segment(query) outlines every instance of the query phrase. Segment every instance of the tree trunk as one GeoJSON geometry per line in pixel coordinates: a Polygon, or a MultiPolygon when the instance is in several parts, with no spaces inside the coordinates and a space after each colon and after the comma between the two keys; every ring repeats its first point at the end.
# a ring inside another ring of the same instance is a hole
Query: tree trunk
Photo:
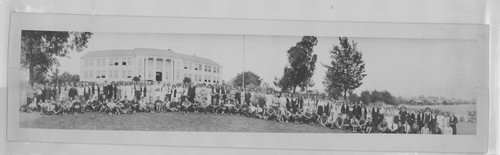
{"type": "Polygon", "coordinates": [[[29,83],[32,84],[33,84],[34,72],[34,65],[31,63],[30,62],[29,69],[29,83]]]}

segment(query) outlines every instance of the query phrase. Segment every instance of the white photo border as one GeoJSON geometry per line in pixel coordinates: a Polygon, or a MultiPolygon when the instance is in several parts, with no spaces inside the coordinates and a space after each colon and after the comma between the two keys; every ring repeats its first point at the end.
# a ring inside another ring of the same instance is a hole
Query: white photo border
{"type": "Polygon", "coordinates": [[[25,77],[20,69],[21,41],[21,30],[75,31],[117,33],[200,34],[263,35],[296,36],[306,35],[323,36],[340,36],[378,38],[437,39],[477,40],[477,52],[488,52],[483,54],[489,57],[489,27],[485,25],[449,24],[376,23],[344,22],[269,20],[229,19],[154,17],[51,14],[11,13],[8,59],[8,104],[7,137],[8,141],[54,142],[75,143],[150,145],[204,147],[282,149],[329,150],[384,151],[409,152],[464,152],[473,153],[486,152],[488,147],[489,121],[491,99],[489,83],[494,83],[492,62],[490,57],[486,58],[485,67],[488,67],[489,77],[477,89],[477,126],[476,135],[456,135],[452,136],[436,135],[404,135],[382,134],[302,133],[254,133],[232,132],[178,132],[144,131],[100,130],[35,129],[35,128],[19,128],[20,77],[25,77]]]}

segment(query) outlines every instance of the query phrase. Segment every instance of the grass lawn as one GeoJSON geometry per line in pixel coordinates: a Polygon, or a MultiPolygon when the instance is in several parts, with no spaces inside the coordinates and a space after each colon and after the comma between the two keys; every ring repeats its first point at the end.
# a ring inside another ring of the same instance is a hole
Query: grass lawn
{"type": "MultiPolygon", "coordinates": [[[[55,116],[41,115],[38,113],[26,113],[20,112],[20,127],[25,128],[67,129],[100,130],[128,130],[151,131],[194,131],[217,132],[264,132],[297,133],[351,133],[353,132],[336,129],[331,129],[324,127],[292,123],[288,124],[258,119],[250,118],[242,116],[226,115],[200,114],[158,113],[154,114],[144,113],[117,115],[110,116],[93,112],[77,115],[59,115],[55,116]]],[[[469,123],[460,123],[458,128],[466,127],[468,130],[459,131],[459,134],[475,134],[475,124],[469,123]]]]}

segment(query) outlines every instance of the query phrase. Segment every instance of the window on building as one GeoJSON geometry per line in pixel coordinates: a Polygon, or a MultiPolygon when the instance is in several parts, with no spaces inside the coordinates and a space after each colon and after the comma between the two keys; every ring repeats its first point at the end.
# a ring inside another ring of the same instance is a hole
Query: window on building
{"type": "Polygon", "coordinates": [[[129,69],[127,72],[127,78],[131,78],[131,71],[129,69]]]}
{"type": "Polygon", "coordinates": [[[110,79],[113,78],[113,71],[110,70],[108,76],[110,79]]]}
{"type": "Polygon", "coordinates": [[[198,70],[198,64],[195,64],[194,69],[194,70],[198,70]]]}
{"type": "Polygon", "coordinates": [[[101,58],[97,58],[96,61],[96,66],[101,66],[101,58]]]}
{"type": "Polygon", "coordinates": [[[89,59],[89,66],[92,67],[94,63],[94,59],[89,59]]]}
{"type": "Polygon", "coordinates": [[[86,71],[84,71],[84,78],[87,78],[88,76],[88,72],[86,71]]]}
{"type": "Polygon", "coordinates": [[[137,62],[138,62],[138,66],[142,66],[142,62],[144,62],[140,59],[138,59],[137,62]]]}
{"type": "Polygon", "coordinates": [[[139,69],[138,71],[138,75],[139,77],[143,74],[142,70],[139,69]]]}
{"type": "Polygon", "coordinates": [[[105,61],[106,59],[105,58],[101,58],[101,66],[105,66],[106,65],[105,61]]]}
{"type": "Polygon", "coordinates": [[[95,76],[93,76],[93,71],[89,71],[89,76],[87,77],[91,79],[95,76]]]}
{"type": "Polygon", "coordinates": [[[184,69],[188,69],[188,63],[186,62],[184,62],[184,69]]]}
{"type": "Polygon", "coordinates": [[[207,76],[204,77],[204,82],[207,82],[207,76]]]}
{"type": "Polygon", "coordinates": [[[114,72],[114,76],[112,77],[117,78],[118,78],[118,70],[115,70],[114,72]]]}
{"type": "Polygon", "coordinates": [[[106,76],[105,75],[105,71],[101,71],[101,78],[105,78],[106,76]]]}
{"type": "Polygon", "coordinates": [[[211,82],[211,78],[212,77],[208,76],[208,82],[211,82]]]}
{"type": "Polygon", "coordinates": [[[192,63],[189,63],[189,68],[187,69],[192,70],[192,63]]]}
{"type": "Polygon", "coordinates": [[[176,79],[179,80],[180,78],[180,74],[178,70],[176,73],[176,79]]]}
{"type": "Polygon", "coordinates": [[[132,65],[132,58],[128,58],[127,63],[128,65],[132,65]]]}
{"type": "Polygon", "coordinates": [[[206,64],[204,67],[204,71],[207,71],[208,70],[208,66],[206,64]]]}
{"type": "Polygon", "coordinates": [[[122,58],[122,65],[125,66],[127,65],[127,58],[122,58]]]}
{"type": "Polygon", "coordinates": [[[126,78],[127,73],[126,72],[125,70],[122,70],[122,78],[126,78]]]}
{"type": "Polygon", "coordinates": [[[168,81],[169,77],[169,72],[165,72],[165,79],[167,79],[168,81]]]}
{"type": "Polygon", "coordinates": [[[88,59],[84,59],[84,66],[87,67],[88,67],[88,59]]]}
{"type": "Polygon", "coordinates": [[[208,66],[208,72],[211,72],[212,68],[212,66],[208,66]]]}
{"type": "Polygon", "coordinates": [[[200,65],[198,67],[201,72],[202,69],[202,64],[198,64],[200,65]]]}
{"type": "MultiPolygon", "coordinates": [[[[113,58],[109,58],[108,60],[109,64],[109,66],[113,66],[114,65],[113,58]]],[[[110,78],[111,78],[111,77],[110,76],[110,78]]]]}
{"type": "Polygon", "coordinates": [[[117,66],[119,65],[119,58],[114,58],[114,65],[117,66]]]}
{"type": "Polygon", "coordinates": [[[214,67],[214,71],[213,69],[214,73],[216,73],[216,69],[218,69],[218,67],[214,67]]]}
{"type": "Polygon", "coordinates": [[[101,74],[100,76],[100,71],[96,71],[96,78],[100,78],[101,74]]]}

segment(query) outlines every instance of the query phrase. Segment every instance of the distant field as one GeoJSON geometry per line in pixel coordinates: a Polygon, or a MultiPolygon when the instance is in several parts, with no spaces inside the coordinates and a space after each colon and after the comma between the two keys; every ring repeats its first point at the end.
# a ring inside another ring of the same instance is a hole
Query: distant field
{"type": "MultiPolygon", "coordinates": [[[[109,116],[92,112],[81,115],[69,115],[55,116],[41,115],[38,113],[20,113],[20,128],[27,128],[63,129],[95,130],[125,130],[148,131],[168,131],[221,132],[257,132],[280,133],[353,133],[349,131],[316,126],[300,124],[287,124],[241,116],[228,115],[200,114],[159,113],[155,114],[143,113],[139,113],[131,115],[115,115],[109,116]]],[[[476,130],[475,123],[468,122],[458,123],[458,134],[467,135],[475,134],[476,130]]]]}
{"type": "Polygon", "coordinates": [[[467,116],[469,111],[477,111],[477,106],[475,105],[447,105],[429,106],[413,106],[405,105],[405,107],[412,109],[424,109],[428,107],[432,109],[436,109],[442,111],[447,111],[455,113],[456,115],[460,115],[467,116]]]}

